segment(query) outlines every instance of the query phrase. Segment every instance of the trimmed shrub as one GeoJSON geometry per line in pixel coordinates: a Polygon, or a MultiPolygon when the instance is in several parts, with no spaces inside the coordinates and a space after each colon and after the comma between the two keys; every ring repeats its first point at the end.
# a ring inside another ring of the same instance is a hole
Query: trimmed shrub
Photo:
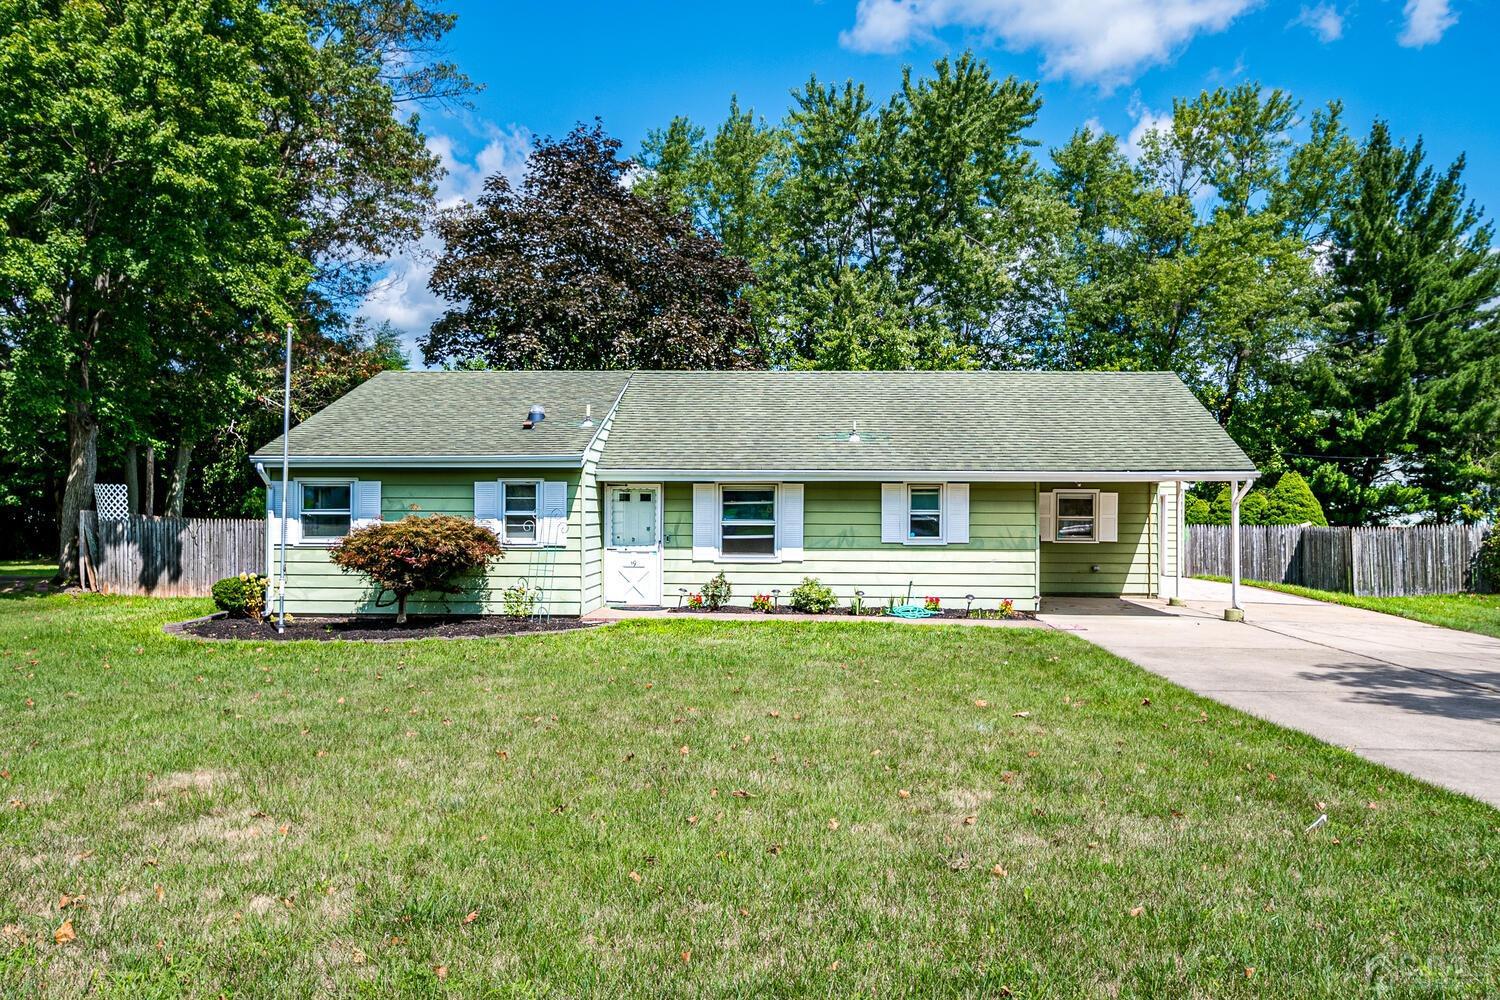
{"type": "Polygon", "coordinates": [[[795,611],[811,614],[822,614],[832,609],[837,601],[832,590],[812,577],[805,577],[801,584],[792,590],[789,596],[789,604],[795,611]]]}
{"type": "Polygon", "coordinates": [[[1209,503],[1201,497],[1188,494],[1184,507],[1184,517],[1187,524],[1206,524],[1211,523],[1211,515],[1209,503]]]}
{"type": "Polygon", "coordinates": [[[1500,593],[1500,525],[1491,529],[1481,544],[1475,567],[1477,575],[1476,588],[1489,593],[1500,593]]]}
{"type": "Polygon", "coordinates": [[[1300,524],[1307,523],[1317,526],[1327,526],[1328,522],[1323,508],[1304,477],[1299,472],[1289,471],[1282,475],[1274,487],[1269,492],[1270,505],[1268,515],[1270,519],[1264,523],[1285,524],[1300,524]]]}
{"type": "Polygon", "coordinates": [[[701,591],[704,605],[709,611],[717,611],[729,602],[731,595],[731,586],[722,570],[704,586],[701,591]]]}
{"type": "Polygon", "coordinates": [[[367,574],[379,589],[377,603],[386,591],[396,596],[398,623],[405,623],[407,599],[415,592],[461,593],[463,588],[455,583],[457,577],[485,566],[503,552],[492,531],[465,518],[441,514],[428,517],[409,516],[400,521],[378,523],[352,531],[331,552],[332,561],[344,571],[367,574]]]}
{"type": "Polygon", "coordinates": [[[221,579],[214,584],[211,590],[212,597],[217,608],[236,618],[260,618],[263,613],[267,578],[261,575],[241,573],[237,576],[221,579]]]}

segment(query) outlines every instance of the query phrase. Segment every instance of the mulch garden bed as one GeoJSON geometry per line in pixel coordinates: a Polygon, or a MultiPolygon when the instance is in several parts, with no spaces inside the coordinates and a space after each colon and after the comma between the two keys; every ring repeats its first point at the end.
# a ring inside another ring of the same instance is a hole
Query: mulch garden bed
{"type": "Polygon", "coordinates": [[[285,632],[279,634],[273,622],[239,618],[217,617],[187,622],[171,630],[176,634],[204,639],[260,641],[327,640],[391,641],[432,638],[459,639],[556,632],[575,629],[598,627],[598,623],[585,622],[576,616],[554,616],[546,620],[492,616],[413,616],[399,626],[392,617],[376,616],[333,617],[329,616],[297,616],[287,622],[285,632]]]}
{"type": "MultiPolygon", "coordinates": [[[[761,611],[745,606],[726,605],[711,613],[707,608],[678,607],[669,609],[672,613],[688,614],[726,614],[770,617],[800,614],[784,604],[772,611],[761,611]]],[[[972,613],[959,609],[946,608],[929,618],[958,620],[971,619],[983,619],[1001,620],[992,609],[981,612],[977,609],[972,613]]],[[[858,617],[867,618],[896,618],[886,614],[882,606],[868,610],[858,617]]],[[[837,608],[820,615],[829,618],[854,617],[847,608],[837,608]]],[[[1035,612],[1016,610],[1009,616],[1009,620],[1035,619],[1035,612]]]]}

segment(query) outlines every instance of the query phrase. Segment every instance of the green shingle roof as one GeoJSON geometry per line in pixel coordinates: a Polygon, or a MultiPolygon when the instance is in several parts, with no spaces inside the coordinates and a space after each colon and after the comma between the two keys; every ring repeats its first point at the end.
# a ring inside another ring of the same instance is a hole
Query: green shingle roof
{"type": "MultiPolygon", "coordinates": [[[[290,430],[290,453],[297,458],[322,457],[374,458],[379,457],[580,457],[625,386],[629,372],[505,371],[455,372],[404,371],[380,373],[290,430]],[[546,408],[546,419],[528,431],[521,426],[531,405],[540,403],[546,408]],[[586,405],[592,405],[595,427],[581,427],[586,405]]],[[[258,462],[280,458],[280,435],[251,457],[258,462]]]]}
{"type": "Polygon", "coordinates": [[[714,470],[729,473],[888,470],[911,472],[1254,472],[1253,464],[1174,373],[854,372],[653,372],[636,374],[622,399],[600,464],[603,470],[714,470]],[[847,438],[856,420],[861,441],[853,444],[847,438]]]}
{"type": "MultiPolygon", "coordinates": [[[[1254,466],[1174,373],[856,372],[505,372],[393,372],[376,376],[292,430],[291,453],[296,458],[560,458],[581,456],[598,428],[579,427],[588,403],[598,423],[620,400],[603,453],[600,472],[709,472],[726,474],[903,472],[908,473],[1254,473],[1254,466]],[[546,406],[547,419],[529,431],[520,425],[533,402],[546,406]],[[848,440],[857,422],[859,442],[848,440]]],[[[252,456],[259,462],[280,457],[279,437],[252,456]]]]}

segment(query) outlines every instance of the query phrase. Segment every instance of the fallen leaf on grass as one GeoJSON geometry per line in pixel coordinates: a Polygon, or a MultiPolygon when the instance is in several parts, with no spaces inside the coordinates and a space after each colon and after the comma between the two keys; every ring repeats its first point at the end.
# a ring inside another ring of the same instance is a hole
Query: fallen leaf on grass
{"type": "Polygon", "coordinates": [[[977,817],[973,815],[970,815],[963,818],[963,825],[968,826],[973,826],[977,821],[977,817]]]}
{"type": "Polygon", "coordinates": [[[974,702],[975,707],[982,708],[987,708],[989,703],[983,699],[975,699],[974,702]]]}
{"type": "Polygon", "coordinates": [[[742,799],[749,799],[754,797],[754,795],[743,789],[734,789],[731,794],[734,797],[742,799]]]}
{"type": "Polygon", "coordinates": [[[699,818],[697,815],[693,815],[687,818],[687,823],[690,825],[695,825],[699,822],[699,818]]]}
{"type": "Polygon", "coordinates": [[[772,709],[767,713],[769,717],[774,718],[779,718],[781,714],[779,710],[772,709]]]}
{"type": "Polygon", "coordinates": [[[466,914],[462,921],[463,926],[473,923],[478,918],[479,914],[477,909],[466,914]]]}
{"type": "Polygon", "coordinates": [[[689,753],[689,747],[686,745],[684,745],[679,748],[679,755],[686,757],[689,753]]]}
{"type": "Polygon", "coordinates": [[[909,799],[911,796],[911,792],[907,789],[898,789],[898,797],[902,799],[909,799]]]}
{"type": "Polygon", "coordinates": [[[686,964],[690,962],[691,958],[691,949],[687,949],[682,951],[680,956],[682,963],[686,964]]]}
{"type": "Polygon", "coordinates": [[[54,939],[57,944],[65,944],[75,940],[77,935],[71,920],[66,920],[55,930],[53,935],[54,939]]]}
{"type": "Polygon", "coordinates": [[[1139,906],[1132,907],[1129,911],[1129,915],[1132,917],[1140,917],[1144,911],[1144,906],[1139,906]]]}
{"type": "Polygon", "coordinates": [[[632,870],[628,873],[628,877],[633,881],[639,884],[643,879],[639,872],[632,870]]]}
{"type": "Polygon", "coordinates": [[[357,947],[351,949],[350,958],[351,964],[358,965],[364,965],[367,959],[366,953],[361,949],[357,947]]]}
{"type": "Polygon", "coordinates": [[[992,875],[996,877],[1004,877],[1008,876],[1008,872],[1003,865],[996,863],[991,870],[992,875]]]}
{"type": "Polygon", "coordinates": [[[433,968],[433,972],[439,980],[445,980],[448,975],[448,967],[445,965],[435,965],[433,968]]]}
{"type": "Polygon", "coordinates": [[[840,822],[835,818],[830,818],[827,824],[827,828],[831,831],[836,831],[840,826],[840,822]]]}
{"type": "Polygon", "coordinates": [[[1028,711],[1019,711],[1012,713],[1012,718],[1029,718],[1031,713],[1028,711]]]}
{"type": "Polygon", "coordinates": [[[154,892],[159,903],[163,902],[165,893],[163,885],[158,883],[154,887],[154,892]]]}
{"type": "Polygon", "coordinates": [[[496,755],[500,760],[505,761],[510,758],[510,750],[501,749],[496,751],[496,755]]]}

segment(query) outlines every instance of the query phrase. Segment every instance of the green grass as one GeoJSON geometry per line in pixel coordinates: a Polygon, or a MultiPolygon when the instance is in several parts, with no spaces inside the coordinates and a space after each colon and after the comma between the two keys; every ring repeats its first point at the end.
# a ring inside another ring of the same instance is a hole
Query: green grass
{"type": "MultiPolygon", "coordinates": [[[[1443,627],[1477,633],[1500,638],[1500,594],[1461,594],[1402,597],[1368,597],[1320,590],[1287,584],[1245,580],[1246,585],[1272,590],[1332,603],[1390,614],[1443,627]]],[[[1219,582],[1228,582],[1229,577],[1205,576],[1199,578],[1219,582]]]]}
{"type": "Polygon", "coordinates": [[[49,578],[55,574],[57,568],[55,562],[49,562],[41,560],[0,560],[0,577],[49,578]]]}
{"type": "Polygon", "coordinates": [[[61,595],[0,599],[0,892],[0,995],[69,997],[562,996],[1060,996],[1207,997],[1496,996],[1500,984],[1500,813],[1180,690],[1070,635],[1048,631],[859,623],[646,621],[540,638],[381,644],[210,644],[167,638],[159,625],[206,611],[206,602],[61,595]],[[77,940],[53,943],[62,920],[71,918],[77,940]],[[1326,807],[1328,825],[1303,830],[1326,807]]]}

